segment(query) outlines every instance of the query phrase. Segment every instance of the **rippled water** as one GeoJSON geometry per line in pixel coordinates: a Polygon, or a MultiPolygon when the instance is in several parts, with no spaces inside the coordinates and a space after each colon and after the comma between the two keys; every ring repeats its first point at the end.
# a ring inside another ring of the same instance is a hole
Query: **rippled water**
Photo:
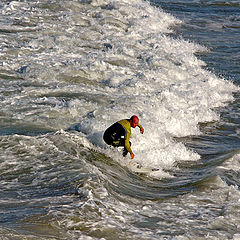
{"type": "Polygon", "coordinates": [[[240,162],[239,147],[239,61],[240,35],[239,14],[240,4],[236,1],[157,1],[111,1],[107,0],[93,1],[4,1],[0,3],[0,108],[0,214],[0,238],[5,239],[180,239],[239,239],[239,186],[240,162]],[[137,129],[132,131],[132,140],[135,159],[122,158],[120,150],[108,148],[102,140],[103,131],[117,120],[129,117],[136,113],[145,129],[144,136],[137,129]],[[131,165],[135,162],[160,170],[147,174],[138,174],[132,171],[131,165]]]}

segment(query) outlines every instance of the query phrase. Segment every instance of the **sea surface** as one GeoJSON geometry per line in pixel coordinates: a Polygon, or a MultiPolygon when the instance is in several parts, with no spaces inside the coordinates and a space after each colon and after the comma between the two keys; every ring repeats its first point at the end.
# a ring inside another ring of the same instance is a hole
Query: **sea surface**
{"type": "Polygon", "coordinates": [[[148,1],[138,0],[21,0],[17,1],[1,0],[0,5],[0,239],[7,240],[51,240],[55,239],[102,240],[144,239],[149,240],[211,240],[240,239],[240,48],[240,2],[235,0],[152,0],[148,1]],[[145,130],[143,136],[138,129],[132,129],[131,143],[135,157],[132,161],[129,155],[123,159],[120,149],[109,148],[102,140],[103,131],[117,120],[129,117],[134,114],[138,115],[145,130]],[[135,163],[160,170],[143,174],[134,172],[132,167],[135,163]]]}

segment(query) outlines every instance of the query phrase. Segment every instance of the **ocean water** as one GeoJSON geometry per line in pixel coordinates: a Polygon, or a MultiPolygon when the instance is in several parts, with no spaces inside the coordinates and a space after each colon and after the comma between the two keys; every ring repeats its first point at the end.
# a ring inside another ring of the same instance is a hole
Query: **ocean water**
{"type": "Polygon", "coordinates": [[[139,0],[78,0],[66,1],[42,0],[16,1],[2,0],[0,6],[0,171],[0,239],[110,239],[140,239],[195,240],[240,239],[240,151],[240,109],[239,81],[240,77],[239,62],[240,56],[240,1],[200,0],[143,1],[139,0]],[[103,131],[118,119],[127,118],[134,114],[138,115],[145,130],[143,136],[137,128],[132,130],[132,148],[135,155],[134,160],[121,157],[121,149],[110,149],[102,140],[103,131]],[[135,162],[160,170],[147,174],[134,173],[131,167],[135,162]]]}

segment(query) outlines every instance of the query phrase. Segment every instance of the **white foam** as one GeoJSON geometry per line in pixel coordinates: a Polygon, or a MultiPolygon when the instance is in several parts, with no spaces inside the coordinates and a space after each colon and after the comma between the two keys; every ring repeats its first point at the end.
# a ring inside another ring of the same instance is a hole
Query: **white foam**
{"type": "MultiPolygon", "coordinates": [[[[229,101],[233,100],[232,91],[238,90],[233,84],[216,76],[202,67],[206,64],[196,57],[195,53],[201,51],[208,51],[203,46],[180,39],[174,39],[168,35],[175,24],[181,24],[181,21],[146,2],[140,0],[128,1],[106,1],[94,1],[85,5],[77,2],[73,4],[64,3],[62,7],[66,10],[56,13],[56,21],[49,23],[47,11],[41,9],[30,14],[26,11],[30,6],[26,3],[18,5],[16,1],[12,2],[7,9],[1,11],[7,11],[18,17],[24,13],[25,20],[30,21],[34,20],[37,27],[41,28],[33,39],[31,34],[24,35],[24,32],[18,35],[19,40],[8,43],[22,46],[16,49],[18,57],[4,61],[4,68],[10,71],[16,71],[25,67],[23,71],[17,71],[30,83],[39,83],[40,87],[29,87],[9,98],[5,97],[2,102],[2,109],[13,112],[14,119],[23,119],[27,122],[32,122],[58,129],[64,129],[75,123],[79,123],[79,129],[93,145],[104,149],[105,145],[102,139],[103,131],[116,121],[137,114],[145,130],[144,136],[140,134],[137,129],[132,131],[132,148],[135,155],[135,160],[145,165],[157,167],[162,170],[174,167],[176,161],[195,160],[199,158],[198,154],[191,152],[182,144],[174,141],[174,137],[181,137],[190,135],[201,134],[197,123],[219,120],[219,116],[214,112],[214,107],[222,107],[229,101]],[[36,22],[35,15],[37,11],[37,17],[42,16],[41,23],[36,22]],[[23,106],[23,110],[19,112],[19,107],[23,106]],[[26,111],[25,106],[30,108],[26,111]],[[20,9],[16,10],[21,5],[20,9]]],[[[4,53],[8,55],[8,48],[4,53]]]]}
{"type": "Polygon", "coordinates": [[[222,170],[220,169],[227,170],[234,170],[235,172],[239,172],[240,170],[240,153],[236,153],[236,154],[227,160],[223,163],[222,162],[221,166],[218,166],[217,169],[222,170]]]}
{"type": "MultiPolygon", "coordinates": [[[[139,2],[130,6],[123,2],[120,6],[119,11],[130,9],[128,19],[134,18],[127,34],[119,32],[117,38],[111,37],[111,44],[117,47],[108,52],[97,55],[96,62],[92,63],[95,68],[104,69],[106,78],[104,93],[113,103],[98,107],[92,118],[82,119],[81,123],[84,127],[86,134],[90,136],[96,132],[101,133],[110,125],[120,119],[129,117],[133,114],[139,115],[141,124],[145,127],[144,136],[132,129],[132,148],[135,154],[135,160],[143,164],[166,169],[173,167],[176,161],[195,160],[199,158],[198,154],[188,151],[183,144],[175,142],[172,137],[181,137],[189,135],[201,134],[197,123],[219,120],[219,116],[213,111],[214,107],[224,106],[225,102],[233,100],[232,91],[236,89],[231,83],[219,78],[212,73],[203,69],[205,63],[195,57],[194,53],[207,50],[196,44],[179,39],[173,39],[165,35],[166,30],[173,24],[179,23],[175,18],[173,22],[173,17],[151,7],[147,3],[143,4],[139,2]],[[143,19],[139,11],[143,5],[148,15],[143,19]],[[118,39],[123,39],[119,44],[118,39]],[[164,21],[164,25],[158,24],[164,21]],[[136,7],[135,11],[131,9],[136,7]]],[[[101,143],[95,139],[92,143],[101,143]]]]}

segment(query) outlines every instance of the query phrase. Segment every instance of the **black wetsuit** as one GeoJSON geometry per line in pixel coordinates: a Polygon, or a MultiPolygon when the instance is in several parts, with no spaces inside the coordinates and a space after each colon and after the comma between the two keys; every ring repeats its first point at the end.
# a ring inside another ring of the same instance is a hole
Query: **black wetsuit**
{"type": "MultiPolygon", "coordinates": [[[[128,151],[125,146],[126,136],[127,135],[126,130],[119,122],[116,122],[107,129],[106,130],[104,133],[103,138],[105,142],[109,145],[116,147],[120,147],[122,146],[124,147],[123,152],[123,156],[126,156],[128,152],[128,151]]],[[[129,144],[131,147],[131,143],[129,140],[129,144]]]]}
{"type": "Polygon", "coordinates": [[[115,147],[123,146],[125,145],[125,141],[126,135],[124,127],[120,124],[121,123],[116,122],[107,129],[106,130],[104,133],[103,138],[105,142],[109,145],[111,145],[115,147]]]}

